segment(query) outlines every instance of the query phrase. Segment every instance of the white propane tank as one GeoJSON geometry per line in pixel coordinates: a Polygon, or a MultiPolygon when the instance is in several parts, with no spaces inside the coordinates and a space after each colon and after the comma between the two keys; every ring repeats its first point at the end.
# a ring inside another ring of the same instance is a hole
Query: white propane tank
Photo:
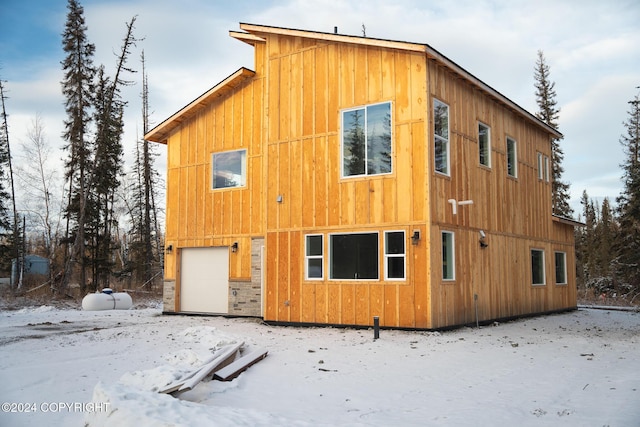
{"type": "Polygon", "coordinates": [[[114,292],[109,288],[104,288],[102,292],[98,292],[86,295],[82,301],[82,309],[88,311],[108,310],[119,309],[126,310],[132,308],[132,300],[129,294],[122,292],[114,292]]]}

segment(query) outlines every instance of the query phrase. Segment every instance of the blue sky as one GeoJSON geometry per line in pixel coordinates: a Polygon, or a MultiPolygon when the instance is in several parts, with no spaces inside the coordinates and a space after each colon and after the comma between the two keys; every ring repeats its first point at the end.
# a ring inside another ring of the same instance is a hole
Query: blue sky
{"type": "MultiPolygon", "coordinates": [[[[565,155],[565,180],[571,183],[573,209],[580,209],[579,198],[585,188],[591,197],[615,199],[621,188],[619,163],[624,159],[619,141],[627,115],[629,101],[640,91],[640,4],[637,0],[537,0],[378,1],[324,0],[255,1],[167,0],[79,0],[84,7],[89,41],[96,45],[95,62],[112,71],[128,20],[137,15],[135,34],[141,39],[131,56],[129,66],[139,69],[140,52],[144,49],[149,80],[152,119],[156,125],[242,66],[253,68],[253,48],[227,36],[229,30],[238,30],[240,22],[331,32],[336,25],[340,33],[360,35],[363,23],[369,37],[427,43],[504,95],[531,112],[537,111],[533,75],[537,50],[543,50],[551,70],[551,80],[556,83],[557,100],[561,109],[559,123],[565,155]]],[[[62,122],[65,117],[60,90],[62,50],[61,39],[67,12],[65,0],[0,0],[3,24],[0,28],[0,77],[5,83],[12,150],[19,162],[19,145],[27,140],[26,133],[37,113],[45,124],[45,135],[52,147],[61,147],[62,122]]],[[[139,84],[126,89],[125,96],[129,103],[126,114],[125,153],[130,154],[135,140],[141,132],[139,75],[129,76],[139,84]]],[[[58,150],[52,157],[61,158],[65,155],[58,150]]]]}

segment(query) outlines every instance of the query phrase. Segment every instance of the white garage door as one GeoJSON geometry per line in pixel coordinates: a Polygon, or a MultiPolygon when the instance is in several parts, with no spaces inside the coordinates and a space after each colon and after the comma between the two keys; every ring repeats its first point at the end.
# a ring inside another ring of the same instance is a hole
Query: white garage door
{"type": "Polygon", "coordinates": [[[180,312],[214,313],[223,314],[228,313],[229,271],[229,249],[225,247],[210,247],[206,248],[182,248],[181,257],[180,312]]]}

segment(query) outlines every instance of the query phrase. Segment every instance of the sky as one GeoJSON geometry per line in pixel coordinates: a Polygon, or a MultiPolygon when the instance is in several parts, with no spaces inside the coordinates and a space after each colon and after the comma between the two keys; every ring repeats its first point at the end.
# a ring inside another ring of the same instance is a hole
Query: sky
{"type": "MultiPolygon", "coordinates": [[[[140,70],[143,50],[148,81],[152,126],[157,125],[242,66],[253,69],[253,47],[229,37],[229,30],[239,30],[240,22],[332,33],[335,26],[340,34],[361,35],[363,24],[368,37],[428,44],[493,88],[532,113],[537,111],[534,83],[534,70],[538,49],[543,51],[555,87],[560,114],[558,124],[564,136],[561,146],[565,154],[563,179],[571,185],[571,205],[578,215],[582,210],[579,201],[584,190],[598,202],[607,196],[613,203],[622,190],[621,167],[624,157],[620,142],[631,101],[640,91],[640,3],[636,0],[538,0],[462,0],[458,1],[404,0],[388,1],[316,0],[251,0],[247,1],[193,0],[79,0],[85,11],[88,41],[96,45],[94,64],[104,64],[107,74],[112,75],[128,22],[136,15],[134,35],[139,39],[129,59],[129,67],[140,70]]],[[[37,115],[42,120],[46,140],[53,147],[52,162],[64,158],[62,135],[65,115],[60,85],[62,78],[61,62],[64,57],[61,44],[67,10],[66,0],[0,0],[3,19],[0,28],[0,78],[4,81],[10,140],[15,164],[27,161],[20,154],[20,145],[28,141],[28,133],[37,115]]],[[[126,162],[130,166],[135,142],[142,135],[141,76],[140,72],[127,76],[136,83],[122,93],[127,102],[124,142],[126,162]]]]}

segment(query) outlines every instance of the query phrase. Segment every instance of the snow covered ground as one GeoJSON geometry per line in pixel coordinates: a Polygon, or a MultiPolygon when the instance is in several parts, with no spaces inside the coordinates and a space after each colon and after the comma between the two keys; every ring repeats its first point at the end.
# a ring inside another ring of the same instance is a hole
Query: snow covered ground
{"type": "Polygon", "coordinates": [[[464,328],[442,333],[381,330],[379,340],[373,340],[373,330],[283,327],[268,326],[254,319],[161,315],[160,307],[116,311],[88,312],[44,306],[0,311],[0,400],[3,404],[0,426],[236,426],[578,426],[640,426],[640,313],[590,309],[475,328],[464,328]],[[231,382],[206,381],[176,398],[155,391],[199,365],[218,348],[232,342],[244,342],[245,350],[268,349],[268,356],[231,382]]]}

